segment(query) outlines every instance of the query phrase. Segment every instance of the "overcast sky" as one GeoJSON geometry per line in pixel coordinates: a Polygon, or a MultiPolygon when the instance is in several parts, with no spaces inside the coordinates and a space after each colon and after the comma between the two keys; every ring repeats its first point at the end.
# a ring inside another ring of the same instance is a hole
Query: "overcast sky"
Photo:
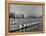
{"type": "Polygon", "coordinates": [[[20,5],[10,4],[10,12],[17,14],[26,14],[37,15],[42,15],[42,6],[37,6],[33,5],[35,6],[31,5],[20,5]]]}

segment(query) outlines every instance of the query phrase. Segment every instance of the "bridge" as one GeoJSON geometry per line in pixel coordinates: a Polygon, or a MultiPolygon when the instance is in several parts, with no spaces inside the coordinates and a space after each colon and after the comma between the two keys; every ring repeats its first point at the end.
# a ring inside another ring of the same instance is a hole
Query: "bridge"
{"type": "MultiPolygon", "coordinates": [[[[35,22],[26,23],[22,24],[24,23],[20,24],[18,28],[12,27],[10,27],[14,29],[10,30],[10,32],[27,32],[38,31],[42,31],[42,26],[43,28],[42,23],[43,22],[37,21],[35,22]]],[[[14,25],[15,27],[15,24],[14,25]]]]}

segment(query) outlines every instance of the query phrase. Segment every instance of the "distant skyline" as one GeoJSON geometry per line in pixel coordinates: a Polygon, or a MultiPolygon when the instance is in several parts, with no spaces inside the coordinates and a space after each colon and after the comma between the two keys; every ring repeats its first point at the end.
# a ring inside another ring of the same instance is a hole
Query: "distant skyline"
{"type": "Polygon", "coordinates": [[[20,5],[10,4],[10,11],[11,13],[20,14],[28,14],[33,15],[31,14],[36,15],[42,15],[42,6],[38,6],[28,5],[20,5]]]}

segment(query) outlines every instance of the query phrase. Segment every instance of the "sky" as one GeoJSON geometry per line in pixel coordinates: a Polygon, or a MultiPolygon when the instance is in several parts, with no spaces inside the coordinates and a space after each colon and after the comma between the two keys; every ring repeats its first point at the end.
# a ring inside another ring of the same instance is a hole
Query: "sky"
{"type": "Polygon", "coordinates": [[[42,6],[30,5],[22,5],[14,4],[10,4],[10,12],[17,14],[23,14],[27,15],[25,14],[37,15],[42,15],[42,6]]]}

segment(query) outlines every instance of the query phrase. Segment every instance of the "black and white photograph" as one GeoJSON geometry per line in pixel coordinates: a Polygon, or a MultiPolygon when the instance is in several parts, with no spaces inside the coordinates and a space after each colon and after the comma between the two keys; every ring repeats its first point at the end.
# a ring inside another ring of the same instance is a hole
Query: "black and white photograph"
{"type": "Polygon", "coordinates": [[[42,16],[42,6],[40,5],[28,5],[16,4],[10,4],[10,12],[9,10],[10,14],[9,16],[10,22],[9,21],[10,25],[9,23],[10,27],[9,33],[10,32],[36,32],[43,31],[43,28],[42,19],[43,21],[42,16]]]}

